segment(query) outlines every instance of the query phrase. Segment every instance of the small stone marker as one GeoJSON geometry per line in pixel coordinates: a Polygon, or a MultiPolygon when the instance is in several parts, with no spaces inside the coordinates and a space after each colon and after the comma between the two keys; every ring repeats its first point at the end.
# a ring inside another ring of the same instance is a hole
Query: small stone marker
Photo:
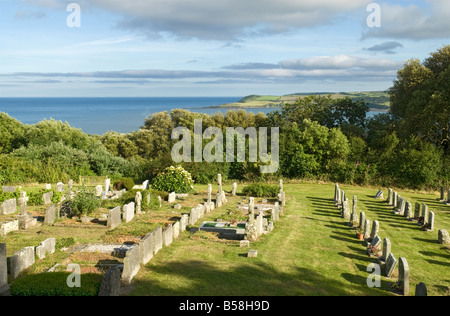
{"type": "Polygon", "coordinates": [[[101,197],[103,193],[103,189],[102,185],[97,185],[95,189],[96,195],[96,197],[101,197]]]}
{"type": "Polygon", "coordinates": [[[52,200],[51,200],[53,196],[54,192],[52,191],[45,193],[43,195],[44,204],[47,205],[51,204],[52,202],[52,200]]]}
{"type": "Polygon", "coordinates": [[[247,256],[249,258],[256,258],[258,253],[257,250],[249,250],[247,256]]]}
{"type": "Polygon", "coordinates": [[[44,224],[45,225],[53,225],[56,219],[56,208],[54,204],[51,204],[47,209],[45,213],[44,224]]]}
{"type": "Polygon", "coordinates": [[[64,193],[65,191],[65,187],[64,183],[60,182],[59,181],[56,185],[56,192],[60,192],[64,193]]]}
{"type": "Polygon", "coordinates": [[[175,203],[176,199],[176,194],[177,193],[173,192],[169,194],[168,198],[168,202],[169,204],[174,203],[175,203]]]}
{"type": "Polygon", "coordinates": [[[235,182],[233,183],[232,192],[232,196],[236,196],[237,192],[237,183],[235,182]]]}
{"type": "Polygon", "coordinates": [[[440,229],[438,233],[438,243],[446,245],[446,244],[450,244],[450,238],[449,233],[444,229],[440,229]]]}
{"type": "Polygon", "coordinates": [[[395,257],[392,253],[390,253],[387,260],[386,261],[385,272],[387,277],[390,278],[392,275],[398,262],[395,257]]]}
{"type": "Polygon", "coordinates": [[[0,215],[9,215],[13,214],[17,212],[17,200],[15,199],[9,199],[0,204],[0,215]]]}
{"type": "Polygon", "coordinates": [[[241,249],[243,247],[249,247],[250,245],[250,241],[248,240],[242,240],[240,241],[240,245],[241,249]]]}

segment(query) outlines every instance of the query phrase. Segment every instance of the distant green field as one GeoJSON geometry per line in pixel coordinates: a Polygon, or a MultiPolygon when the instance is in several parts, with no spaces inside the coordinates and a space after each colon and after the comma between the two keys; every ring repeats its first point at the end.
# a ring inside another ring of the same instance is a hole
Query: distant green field
{"type": "Polygon", "coordinates": [[[311,95],[330,95],[334,98],[341,98],[348,97],[354,100],[358,100],[362,99],[367,103],[369,108],[373,110],[388,110],[390,105],[389,95],[385,92],[377,91],[373,91],[369,92],[348,92],[332,93],[334,92],[326,93],[297,93],[280,96],[266,95],[250,95],[243,98],[238,102],[219,105],[220,108],[278,108],[282,106],[286,103],[292,103],[301,98],[311,95]]]}

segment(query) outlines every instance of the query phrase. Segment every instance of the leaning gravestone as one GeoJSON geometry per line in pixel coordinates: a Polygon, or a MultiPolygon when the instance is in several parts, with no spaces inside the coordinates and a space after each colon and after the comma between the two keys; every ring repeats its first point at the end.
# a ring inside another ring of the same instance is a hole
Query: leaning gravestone
{"type": "Polygon", "coordinates": [[[390,253],[387,260],[386,261],[385,272],[387,277],[390,278],[392,275],[398,262],[395,257],[392,253],[390,253]]]}
{"type": "Polygon", "coordinates": [[[49,238],[44,241],[38,246],[37,246],[35,250],[36,256],[40,259],[44,259],[47,255],[48,254],[52,254],[55,252],[56,240],[55,238],[49,238]]]}
{"type": "Polygon", "coordinates": [[[384,262],[386,262],[391,252],[391,243],[389,238],[384,238],[383,243],[382,256],[379,258],[384,262]]]}
{"type": "Polygon", "coordinates": [[[173,225],[171,224],[169,224],[163,232],[163,245],[167,247],[171,245],[173,241],[173,225]]]}
{"type": "Polygon", "coordinates": [[[376,193],[375,198],[378,199],[384,199],[383,192],[384,191],[380,190],[376,193]]]}
{"type": "Polygon", "coordinates": [[[115,297],[120,295],[121,279],[121,273],[122,275],[120,268],[116,266],[117,267],[110,268],[105,274],[102,279],[102,281],[100,287],[98,296],[103,297],[115,297]]]}
{"type": "Polygon", "coordinates": [[[12,221],[1,224],[0,229],[0,235],[1,237],[5,237],[8,234],[19,230],[19,221],[17,220],[13,220],[15,221],[12,221]]]}
{"type": "Polygon", "coordinates": [[[48,192],[43,194],[44,205],[48,205],[52,203],[52,199],[54,192],[52,191],[48,192]]]}
{"type": "Polygon", "coordinates": [[[149,233],[143,238],[141,240],[139,244],[140,250],[140,254],[141,258],[140,259],[142,264],[145,265],[153,258],[153,254],[155,245],[154,233],[149,233]]]}
{"type": "Polygon", "coordinates": [[[415,293],[415,296],[427,296],[427,289],[426,285],[422,282],[416,285],[415,293]]]}
{"type": "Polygon", "coordinates": [[[188,224],[189,219],[189,215],[185,214],[183,214],[180,222],[180,232],[184,232],[185,231],[188,224]]]}
{"type": "Polygon", "coordinates": [[[154,252],[154,254],[156,254],[162,249],[163,243],[162,231],[163,231],[161,226],[160,226],[153,231],[155,243],[154,252]]]}

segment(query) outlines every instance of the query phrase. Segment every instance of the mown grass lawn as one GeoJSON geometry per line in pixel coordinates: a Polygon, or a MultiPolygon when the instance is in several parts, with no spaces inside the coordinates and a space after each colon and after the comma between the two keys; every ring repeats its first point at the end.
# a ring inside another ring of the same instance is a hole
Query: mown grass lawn
{"type": "MultiPolygon", "coordinates": [[[[396,295],[390,291],[391,283],[397,281],[396,273],[392,279],[381,277],[381,288],[368,288],[366,281],[370,274],[367,270],[368,265],[378,261],[368,257],[364,243],[355,239],[355,231],[347,226],[347,220],[342,219],[332,200],[334,193],[334,184],[284,184],[287,195],[287,206],[284,214],[272,233],[262,237],[249,247],[258,250],[258,258],[246,258],[247,248],[242,248],[235,242],[225,242],[205,233],[197,234],[185,233],[169,247],[162,250],[134,279],[132,295],[204,295],[208,296],[321,295],[396,295]]],[[[392,243],[392,252],[396,258],[406,257],[410,268],[410,295],[414,295],[415,285],[423,281],[427,286],[429,295],[449,295],[450,279],[450,250],[437,243],[437,230],[450,227],[450,208],[436,201],[437,195],[398,191],[409,201],[427,203],[436,214],[436,228],[434,232],[424,232],[413,222],[393,213],[386,203],[374,198],[377,189],[348,186],[342,186],[348,196],[358,195],[358,211],[365,211],[367,219],[380,221],[380,238],[389,237],[392,243]]],[[[211,219],[218,217],[217,213],[225,210],[218,210],[210,215],[211,219]]],[[[226,207],[232,209],[236,200],[228,203],[226,207]]],[[[232,190],[226,185],[224,190],[232,190]]]]}

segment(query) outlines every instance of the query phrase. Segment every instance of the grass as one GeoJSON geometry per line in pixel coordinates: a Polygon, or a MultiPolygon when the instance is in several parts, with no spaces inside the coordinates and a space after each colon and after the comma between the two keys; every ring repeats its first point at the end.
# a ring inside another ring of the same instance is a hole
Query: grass
{"type": "MultiPolygon", "coordinates": [[[[368,264],[378,262],[368,256],[364,244],[355,238],[355,230],[347,226],[347,220],[342,219],[332,200],[334,193],[334,185],[330,183],[285,183],[287,205],[280,221],[276,223],[274,231],[251,244],[250,248],[258,250],[258,258],[246,258],[248,248],[240,248],[238,241],[219,240],[215,234],[205,232],[183,233],[168,247],[164,247],[138,274],[133,280],[129,295],[168,296],[275,296],[281,295],[336,296],[391,296],[390,284],[397,281],[396,273],[391,279],[381,276],[381,288],[368,288],[366,281],[370,274],[367,270],[368,264]]],[[[438,230],[442,228],[449,230],[450,224],[450,207],[437,202],[438,194],[409,191],[398,191],[401,196],[412,202],[426,203],[436,214],[434,232],[421,231],[417,225],[394,213],[386,203],[373,197],[378,190],[374,188],[341,185],[349,200],[354,195],[358,195],[358,211],[364,211],[367,219],[380,221],[379,237],[390,237],[395,258],[406,257],[410,268],[410,295],[414,295],[415,285],[423,281],[427,286],[429,295],[450,295],[450,248],[437,244],[438,230]]],[[[182,210],[175,210],[165,202],[162,209],[138,216],[131,222],[120,226],[112,232],[97,229],[69,228],[51,226],[34,228],[29,231],[11,233],[0,241],[7,244],[8,257],[25,246],[36,246],[47,238],[54,237],[58,239],[72,237],[76,243],[111,243],[136,241],[159,225],[163,226],[176,221],[193,206],[203,202],[206,197],[206,186],[196,185],[197,194],[191,195],[184,201],[182,210]]],[[[236,205],[247,197],[241,195],[237,197],[229,197],[225,206],[206,215],[196,226],[200,226],[202,221],[213,221],[219,218],[237,217],[236,205]]],[[[59,250],[54,254],[38,262],[24,274],[42,273],[54,265],[70,259],[71,254],[59,250]]],[[[231,185],[225,185],[224,190],[231,192],[231,185]]],[[[239,195],[244,186],[239,184],[238,191],[239,195]]]]}

